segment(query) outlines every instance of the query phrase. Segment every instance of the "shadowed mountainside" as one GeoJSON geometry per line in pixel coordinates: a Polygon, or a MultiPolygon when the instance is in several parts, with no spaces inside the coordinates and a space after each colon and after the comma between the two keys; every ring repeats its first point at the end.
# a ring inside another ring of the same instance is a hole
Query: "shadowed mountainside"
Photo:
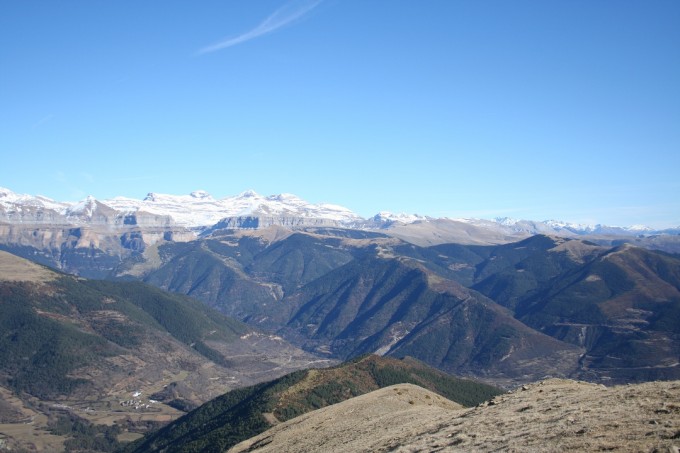
{"type": "MultiPolygon", "coordinates": [[[[609,249],[582,242],[552,238],[550,243],[527,254],[528,247],[517,250],[508,251],[509,246],[498,247],[495,261],[486,260],[480,268],[479,282],[472,287],[514,311],[516,318],[531,327],[566,342],[585,348],[587,353],[581,358],[578,377],[590,379],[604,378],[619,382],[661,379],[674,379],[680,377],[680,339],[678,327],[680,319],[680,260],[673,256],[627,245],[609,249]],[[489,265],[496,266],[491,273],[488,269],[489,265]]],[[[517,244],[526,244],[538,241],[533,238],[517,244]]]]}
{"type": "Polygon", "coordinates": [[[677,312],[680,260],[675,256],[629,246],[611,249],[585,241],[537,235],[516,243],[485,247],[448,244],[425,248],[384,237],[345,237],[332,230],[323,230],[324,234],[296,232],[274,240],[223,231],[216,238],[185,244],[168,244],[160,247],[161,265],[146,274],[145,280],[164,288],[193,295],[229,315],[278,334],[308,350],[343,359],[370,352],[397,356],[412,355],[446,371],[495,378],[500,382],[531,381],[548,375],[622,381],[680,377],[678,354],[680,340],[672,328],[680,318],[677,312]],[[646,268],[637,272],[644,260],[646,268]],[[625,282],[635,282],[625,290],[625,282]]]}

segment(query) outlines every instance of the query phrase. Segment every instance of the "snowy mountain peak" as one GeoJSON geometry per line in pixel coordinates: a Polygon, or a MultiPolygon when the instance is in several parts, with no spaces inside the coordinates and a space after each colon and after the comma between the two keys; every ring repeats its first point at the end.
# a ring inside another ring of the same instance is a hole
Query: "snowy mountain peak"
{"type": "Polygon", "coordinates": [[[542,222],[549,226],[558,230],[560,229],[564,229],[589,232],[594,230],[600,227],[600,225],[582,224],[573,223],[561,221],[553,220],[547,220],[542,222]]]}
{"type": "Polygon", "coordinates": [[[586,235],[598,234],[607,235],[619,235],[646,234],[658,231],[643,225],[636,225],[629,227],[621,227],[598,224],[588,224],[576,223],[554,220],[537,221],[525,220],[519,220],[506,217],[494,218],[494,222],[500,226],[508,228],[515,232],[522,232],[532,234],[586,235]]]}
{"type": "Polygon", "coordinates": [[[120,211],[133,212],[140,210],[153,214],[170,216],[178,226],[202,229],[213,225],[226,218],[257,216],[299,218],[312,219],[317,218],[340,222],[353,222],[361,218],[348,209],[340,206],[324,204],[314,205],[292,194],[285,193],[265,197],[252,190],[248,190],[237,195],[216,200],[207,192],[200,190],[187,195],[173,195],[150,193],[142,200],[119,197],[102,202],[108,206],[120,211]]]}
{"type": "Polygon", "coordinates": [[[23,194],[18,194],[4,187],[0,187],[0,207],[12,211],[20,211],[24,208],[51,209],[57,211],[62,211],[70,204],[57,202],[49,198],[42,196],[35,196],[23,194]]]}
{"type": "Polygon", "coordinates": [[[97,208],[97,200],[91,194],[84,199],[70,206],[64,211],[67,216],[77,215],[75,216],[84,216],[88,218],[91,218],[97,208]]]}
{"type": "Polygon", "coordinates": [[[272,195],[267,199],[274,201],[282,201],[280,202],[289,201],[301,201],[301,199],[295,195],[294,194],[286,193],[282,193],[277,195],[272,195]]]}
{"type": "MultiPolygon", "coordinates": [[[[152,192],[148,193],[146,197],[141,201],[146,204],[157,204],[160,206],[169,204],[193,203],[198,202],[200,203],[214,201],[213,197],[208,192],[201,190],[196,190],[187,195],[178,195],[164,194],[152,192]]],[[[117,197],[112,200],[125,200],[139,202],[139,200],[135,200],[117,197]]]]}
{"type": "Polygon", "coordinates": [[[427,217],[416,214],[397,213],[393,213],[388,211],[381,211],[373,217],[373,220],[379,222],[397,222],[405,224],[413,223],[419,221],[427,220],[427,217]]]}
{"type": "Polygon", "coordinates": [[[497,223],[501,225],[508,226],[512,226],[516,225],[519,221],[519,220],[513,218],[507,217],[497,217],[493,220],[497,223]]]}
{"type": "Polygon", "coordinates": [[[258,193],[251,189],[249,189],[239,194],[237,198],[261,198],[261,197],[258,193]]]}

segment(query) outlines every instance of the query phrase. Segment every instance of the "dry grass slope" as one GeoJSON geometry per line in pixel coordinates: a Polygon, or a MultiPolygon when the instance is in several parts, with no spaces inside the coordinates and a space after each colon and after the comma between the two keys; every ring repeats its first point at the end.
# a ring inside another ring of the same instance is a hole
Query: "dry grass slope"
{"type": "Polygon", "coordinates": [[[328,452],[373,451],[375,446],[382,444],[389,444],[395,439],[395,435],[416,434],[427,428],[431,419],[437,417],[444,417],[462,406],[416,385],[408,384],[398,384],[347,400],[341,403],[310,412],[275,427],[258,436],[234,446],[230,451],[235,452],[253,451],[278,453],[320,451],[328,452]]]}
{"type": "Polygon", "coordinates": [[[59,275],[47,269],[47,268],[26,260],[20,258],[4,251],[0,251],[0,281],[19,281],[42,282],[53,280],[59,275]]]}
{"type": "Polygon", "coordinates": [[[292,419],[234,447],[233,452],[369,452],[386,451],[419,452],[451,451],[470,452],[500,451],[509,452],[611,451],[624,452],[677,452],[680,445],[680,381],[658,382],[612,387],[567,380],[553,379],[525,386],[471,409],[458,409],[433,400],[434,396],[415,386],[399,385],[378,391],[292,419]]]}

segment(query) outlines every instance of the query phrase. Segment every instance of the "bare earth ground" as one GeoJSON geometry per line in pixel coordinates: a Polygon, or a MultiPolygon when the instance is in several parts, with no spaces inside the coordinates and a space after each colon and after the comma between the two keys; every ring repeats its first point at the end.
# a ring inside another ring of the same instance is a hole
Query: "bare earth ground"
{"type": "Polygon", "coordinates": [[[450,451],[471,452],[501,451],[506,452],[616,451],[621,452],[678,452],[680,444],[680,381],[647,383],[606,388],[600,385],[566,380],[553,379],[521,387],[472,409],[457,409],[433,400],[432,394],[416,386],[399,385],[384,389],[313,412],[281,424],[232,448],[234,452],[256,451],[261,452],[377,452],[381,451],[422,452],[450,451]]]}

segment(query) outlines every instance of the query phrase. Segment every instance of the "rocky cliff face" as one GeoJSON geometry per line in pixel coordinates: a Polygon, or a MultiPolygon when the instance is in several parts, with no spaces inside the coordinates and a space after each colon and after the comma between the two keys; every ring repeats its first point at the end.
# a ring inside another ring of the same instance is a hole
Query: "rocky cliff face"
{"type": "Polygon", "coordinates": [[[0,248],[16,254],[65,271],[90,277],[104,277],[122,261],[142,252],[148,247],[162,241],[186,241],[196,239],[197,233],[175,223],[171,216],[142,210],[119,210],[90,197],[76,203],[56,202],[47,198],[16,194],[6,189],[0,189],[0,248]]]}
{"type": "Polygon", "coordinates": [[[183,242],[195,239],[197,234],[180,227],[157,225],[139,226],[136,216],[126,222],[116,218],[112,223],[90,224],[81,224],[9,223],[0,223],[0,248],[15,254],[70,273],[95,278],[104,277],[112,272],[120,263],[141,253],[148,247],[163,241],[183,242]]]}
{"type": "Polygon", "coordinates": [[[250,229],[261,229],[273,226],[278,226],[291,228],[312,227],[343,227],[342,223],[336,220],[321,218],[311,218],[288,215],[278,216],[254,215],[248,216],[228,217],[223,219],[213,226],[209,231],[214,232],[219,230],[250,229]]]}

